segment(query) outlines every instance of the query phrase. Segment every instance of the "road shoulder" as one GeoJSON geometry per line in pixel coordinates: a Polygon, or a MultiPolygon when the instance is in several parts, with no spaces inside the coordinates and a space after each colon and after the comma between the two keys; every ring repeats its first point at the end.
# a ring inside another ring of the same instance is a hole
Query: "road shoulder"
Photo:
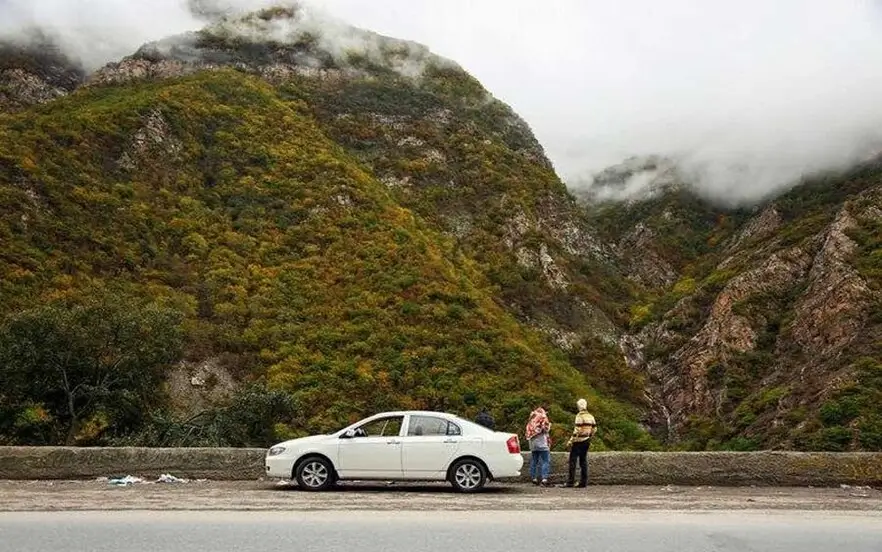
{"type": "Polygon", "coordinates": [[[307,493],[290,486],[267,481],[153,483],[145,482],[124,486],[112,486],[105,480],[90,481],[0,481],[0,511],[191,510],[327,511],[380,510],[412,511],[435,510],[458,511],[469,510],[506,511],[529,510],[771,510],[882,511],[882,491],[866,487],[843,486],[836,488],[716,487],[695,487],[591,486],[585,489],[537,488],[530,485],[495,483],[479,494],[469,495],[456,494],[446,485],[392,485],[351,483],[326,493],[307,493]]]}

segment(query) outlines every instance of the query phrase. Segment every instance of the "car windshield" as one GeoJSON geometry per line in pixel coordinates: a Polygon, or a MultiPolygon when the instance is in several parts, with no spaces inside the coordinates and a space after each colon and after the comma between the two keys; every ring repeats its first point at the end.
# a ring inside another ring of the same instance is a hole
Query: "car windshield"
{"type": "MultiPolygon", "coordinates": [[[[397,419],[400,430],[400,423],[404,416],[388,416],[386,417],[376,419],[370,422],[367,422],[368,418],[364,418],[356,422],[352,423],[332,432],[331,434],[336,434],[348,429],[367,428],[367,424],[373,424],[384,420],[387,421],[391,419],[397,419]]],[[[382,424],[384,430],[388,426],[393,427],[387,423],[382,424]]],[[[393,432],[394,428],[392,428],[393,432]]]]}

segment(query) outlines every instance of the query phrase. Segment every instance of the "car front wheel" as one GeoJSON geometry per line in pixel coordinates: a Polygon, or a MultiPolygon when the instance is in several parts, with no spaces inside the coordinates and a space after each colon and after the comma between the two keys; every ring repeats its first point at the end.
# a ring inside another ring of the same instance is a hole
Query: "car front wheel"
{"type": "Polygon", "coordinates": [[[451,471],[451,482],[455,490],[466,493],[475,492],[483,488],[487,480],[487,476],[485,468],[480,462],[470,459],[464,459],[457,462],[453,467],[451,471]]]}
{"type": "Polygon", "coordinates": [[[307,491],[322,491],[327,489],[334,484],[334,472],[333,467],[328,460],[318,457],[313,457],[305,460],[299,464],[296,473],[296,479],[300,488],[307,491]]]}

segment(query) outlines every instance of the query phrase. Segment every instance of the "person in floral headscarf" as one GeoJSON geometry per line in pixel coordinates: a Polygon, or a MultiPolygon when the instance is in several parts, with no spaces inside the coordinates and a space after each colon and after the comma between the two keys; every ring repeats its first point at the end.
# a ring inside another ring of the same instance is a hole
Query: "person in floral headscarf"
{"type": "Polygon", "coordinates": [[[548,485],[548,480],[550,469],[550,455],[551,441],[550,434],[551,424],[546,412],[542,407],[538,407],[530,414],[525,433],[531,450],[530,473],[531,479],[534,485],[548,485]]]}

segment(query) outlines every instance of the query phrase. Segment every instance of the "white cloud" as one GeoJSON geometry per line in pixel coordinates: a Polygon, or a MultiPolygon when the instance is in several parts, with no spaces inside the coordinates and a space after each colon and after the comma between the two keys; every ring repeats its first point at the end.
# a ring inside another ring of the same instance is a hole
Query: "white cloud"
{"type": "MultiPolygon", "coordinates": [[[[679,158],[690,172],[701,174],[703,190],[727,201],[749,201],[785,187],[807,172],[840,167],[882,149],[882,62],[882,10],[875,0],[744,0],[726,3],[701,0],[551,0],[547,2],[516,0],[312,0],[308,2],[346,20],[384,34],[426,43],[435,51],[462,64],[529,121],[561,174],[572,182],[632,155],[660,154],[679,158]]],[[[12,36],[30,21],[55,31],[71,51],[93,66],[132,52],[142,43],[201,26],[186,8],[186,0],[0,0],[0,36],[12,36]]],[[[243,10],[273,4],[273,0],[210,0],[243,10]]]]}
{"type": "Polygon", "coordinates": [[[703,191],[726,201],[751,201],[788,186],[806,173],[847,165],[882,149],[882,3],[868,0],[744,0],[726,3],[701,0],[622,0],[615,2],[580,0],[525,1],[509,0],[447,0],[443,2],[326,0],[327,8],[355,23],[428,43],[431,48],[460,62],[529,121],[561,174],[573,184],[605,167],[635,155],[659,154],[678,158],[690,173],[699,174],[703,191]]]}
{"type": "Polygon", "coordinates": [[[123,0],[0,0],[0,38],[22,38],[32,28],[38,28],[58,41],[68,54],[91,69],[128,54],[145,42],[198,27],[200,23],[188,10],[183,0],[151,0],[147,2],[123,0]]]}

